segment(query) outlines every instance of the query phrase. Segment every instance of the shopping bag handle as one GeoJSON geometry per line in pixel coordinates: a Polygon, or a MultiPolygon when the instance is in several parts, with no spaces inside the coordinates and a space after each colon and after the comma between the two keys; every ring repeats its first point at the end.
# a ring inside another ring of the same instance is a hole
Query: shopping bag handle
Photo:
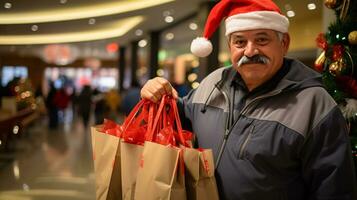
{"type": "Polygon", "coordinates": [[[147,123],[148,125],[148,130],[150,130],[152,126],[154,115],[155,105],[149,101],[144,99],[143,99],[139,101],[139,102],[131,111],[126,119],[123,124],[123,139],[127,130],[131,125],[138,126],[140,125],[141,121],[148,117],[147,123]],[[136,123],[138,124],[133,124],[134,122],[133,121],[140,110],[140,108],[142,113],[139,114],[138,118],[136,118],[136,123]],[[146,110],[149,110],[149,113],[148,111],[146,110]]]}
{"type": "MultiPolygon", "coordinates": [[[[164,95],[162,98],[154,120],[150,131],[147,131],[146,141],[153,141],[155,132],[156,132],[158,128],[158,124],[159,120],[163,117],[167,117],[167,116],[164,116],[163,110],[167,105],[171,107],[172,108],[172,112],[174,112],[174,120],[173,120],[176,125],[178,137],[179,139],[179,143],[187,147],[189,147],[189,145],[185,140],[183,136],[183,132],[180,119],[179,116],[176,101],[172,96],[164,95]]],[[[171,117],[169,116],[168,116],[169,119],[171,117]]]]}
{"type": "Polygon", "coordinates": [[[183,133],[183,131],[180,118],[179,115],[177,104],[175,99],[173,98],[171,98],[170,101],[171,106],[173,109],[175,119],[173,120],[177,123],[176,124],[178,130],[177,133],[179,137],[180,143],[186,147],[190,147],[190,146],[186,141],[184,138],[183,133]]]}

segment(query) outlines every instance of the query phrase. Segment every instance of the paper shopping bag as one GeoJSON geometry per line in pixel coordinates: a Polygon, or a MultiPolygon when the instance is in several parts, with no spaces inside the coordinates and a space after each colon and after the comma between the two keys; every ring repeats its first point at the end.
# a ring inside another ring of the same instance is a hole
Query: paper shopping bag
{"type": "Polygon", "coordinates": [[[184,174],[184,166],[182,152],[181,148],[170,146],[166,146],[159,144],[151,142],[145,142],[141,161],[137,177],[135,195],[135,200],[185,200],[186,196],[184,174]]]}
{"type": "Polygon", "coordinates": [[[122,171],[121,175],[122,179],[122,198],[125,200],[130,200],[134,199],[136,182],[137,174],[139,166],[139,162],[142,155],[143,148],[143,144],[145,140],[147,129],[150,129],[153,120],[153,116],[156,105],[150,102],[142,100],[142,101],[138,103],[128,116],[124,123],[122,135],[123,139],[121,143],[121,156],[122,171]]]}
{"type": "Polygon", "coordinates": [[[120,146],[120,138],[109,134],[98,131],[102,128],[98,127],[92,127],[91,129],[93,154],[94,164],[96,192],[96,200],[121,200],[121,181],[120,146]]]}
{"type": "Polygon", "coordinates": [[[137,175],[139,167],[139,163],[142,155],[143,150],[143,146],[141,145],[133,144],[122,141],[120,147],[121,145],[121,155],[122,171],[122,196],[123,200],[130,200],[134,199],[136,182],[137,175]]]}
{"type": "Polygon", "coordinates": [[[184,148],[183,155],[184,155],[185,171],[185,175],[186,173],[185,179],[187,195],[187,200],[217,200],[219,199],[216,181],[214,174],[214,168],[213,155],[211,149],[202,149],[184,148]]]}

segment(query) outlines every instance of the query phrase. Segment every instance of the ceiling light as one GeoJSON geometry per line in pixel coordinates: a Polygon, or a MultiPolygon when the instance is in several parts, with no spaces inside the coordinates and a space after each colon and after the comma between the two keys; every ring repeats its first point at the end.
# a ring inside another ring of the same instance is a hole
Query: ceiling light
{"type": "Polygon", "coordinates": [[[31,30],[35,32],[36,31],[38,30],[38,26],[36,25],[32,25],[31,28],[31,30]]]}
{"type": "Polygon", "coordinates": [[[4,12],[0,13],[0,24],[17,24],[36,23],[51,22],[72,20],[79,19],[92,18],[96,17],[113,15],[141,9],[156,6],[161,4],[168,3],[175,0],[137,0],[135,1],[112,1],[94,4],[90,4],[77,7],[62,7],[54,9],[41,10],[24,12],[25,11],[14,12],[8,13],[4,12]]]}
{"type": "Polygon", "coordinates": [[[142,48],[146,46],[147,45],[147,41],[144,39],[143,39],[138,42],[138,46],[142,48]]]}
{"type": "Polygon", "coordinates": [[[138,28],[135,32],[135,35],[138,36],[142,36],[143,34],[143,30],[139,29],[138,28]]]}
{"type": "Polygon", "coordinates": [[[189,26],[190,29],[193,30],[197,30],[198,27],[196,23],[190,23],[189,26]]]}
{"type": "Polygon", "coordinates": [[[171,40],[174,39],[174,34],[172,33],[167,33],[165,36],[165,37],[167,40],[171,40]]]}
{"type": "Polygon", "coordinates": [[[199,76],[195,73],[192,73],[188,75],[188,79],[190,82],[194,82],[198,77],[199,76]]]}
{"type": "Polygon", "coordinates": [[[191,85],[192,88],[194,89],[198,88],[199,84],[198,82],[193,82],[191,85]]]}
{"type": "Polygon", "coordinates": [[[287,12],[287,16],[291,18],[295,16],[295,12],[291,10],[290,10],[288,11],[287,12]]]}
{"type": "Polygon", "coordinates": [[[60,3],[63,4],[67,3],[67,0],[60,0],[60,3]]]}
{"type": "Polygon", "coordinates": [[[311,10],[315,10],[316,9],[316,5],[313,3],[309,3],[307,6],[308,9],[311,10]]]}
{"type": "Polygon", "coordinates": [[[8,2],[4,4],[4,8],[9,9],[12,7],[12,4],[8,2]]]}
{"type": "Polygon", "coordinates": [[[159,76],[161,77],[164,76],[164,70],[162,69],[158,69],[156,73],[158,77],[159,76]]]}
{"type": "Polygon", "coordinates": [[[93,25],[97,22],[96,21],[94,18],[92,18],[88,20],[88,24],[93,25]]]}
{"type": "Polygon", "coordinates": [[[174,21],[174,18],[171,16],[166,16],[165,18],[165,22],[168,23],[170,23],[174,21]]]}
{"type": "Polygon", "coordinates": [[[96,29],[84,30],[77,32],[71,32],[48,34],[40,34],[18,35],[0,35],[0,45],[16,45],[39,44],[66,43],[98,40],[119,37],[125,34],[134,27],[140,23],[145,19],[141,16],[134,17],[128,18],[111,23],[108,23],[108,25],[101,29],[96,29]]]}

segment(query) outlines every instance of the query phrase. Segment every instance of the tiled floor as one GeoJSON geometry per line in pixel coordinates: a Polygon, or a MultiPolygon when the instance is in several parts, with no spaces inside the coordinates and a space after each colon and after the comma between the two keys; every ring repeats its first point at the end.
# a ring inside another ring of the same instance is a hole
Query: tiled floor
{"type": "Polygon", "coordinates": [[[85,130],[79,120],[71,120],[61,125],[58,130],[48,130],[46,119],[39,119],[29,127],[15,145],[13,151],[7,152],[0,152],[0,200],[75,200],[79,199],[91,200],[95,200],[95,191],[93,165],[90,134],[89,129],[85,130]]]}

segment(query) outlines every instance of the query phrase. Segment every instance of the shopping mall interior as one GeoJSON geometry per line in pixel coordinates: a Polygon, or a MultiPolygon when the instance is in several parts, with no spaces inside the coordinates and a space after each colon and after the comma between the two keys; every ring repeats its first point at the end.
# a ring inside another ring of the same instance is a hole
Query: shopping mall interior
{"type": "MultiPolygon", "coordinates": [[[[217,68],[231,65],[223,23],[211,38],[215,50],[206,58],[199,58],[190,53],[190,42],[196,37],[202,35],[204,24],[210,9],[218,1],[212,0],[55,0],[50,1],[42,0],[27,2],[19,0],[0,0],[0,78],[1,90],[0,129],[0,199],[8,200],[71,199],[95,199],[95,179],[91,140],[90,127],[102,123],[105,118],[121,123],[132,107],[128,106],[139,99],[139,88],[152,77],[160,76],[169,80],[182,96],[198,86],[203,77],[217,68]]],[[[326,32],[328,26],[335,18],[334,11],[325,7],[323,0],[275,0],[277,4],[290,21],[289,31],[291,38],[290,48],[287,56],[295,58],[312,67],[320,51],[315,41],[319,33],[326,32]]]]}

